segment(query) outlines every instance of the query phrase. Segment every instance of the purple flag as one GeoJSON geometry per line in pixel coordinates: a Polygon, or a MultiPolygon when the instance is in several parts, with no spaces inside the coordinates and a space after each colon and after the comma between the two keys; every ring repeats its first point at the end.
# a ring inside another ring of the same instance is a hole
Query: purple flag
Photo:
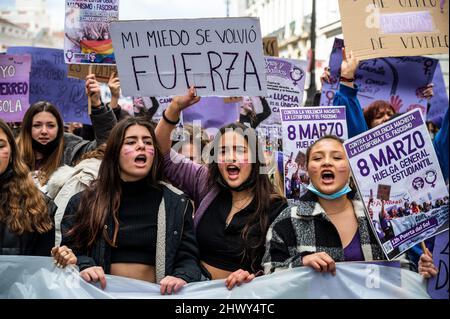
{"type": "MultiPolygon", "coordinates": [[[[361,61],[355,75],[355,83],[359,86],[358,98],[363,109],[376,100],[385,100],[393,106],[397,113],[404,113],[413,109],[420,108],[426,115],[427,105],[427,100],[421,95],[421,91],[425,88],[428,83],[431,83],[439,60],[426,57],[414,56],[416,57],[404,57],[380,58],[361,61]]],[[[336,38],[330,58],[330,62],[331,84],[324,82],[322,89],[321,106],[327,106],[332,105],[334,96],[339,87],[340,68],[342,60],[342,48],[344,45],[344,41],[336,38]]]]}
{"type": "Polygon", "coordinates": [[[433,91],[434,95],[430,100],[431,107],[427,116],[427,121],[431,121],[436,124],[441,123],[445,113],[449,106],[449,101],[444,80],[440,63],[437,66],[437,67],[432,81],[434,85],[433,91]]]}
{"type": "Polygon", "coordinates": [[[30,104],[40,101],[48,101],[55,105],[66,122],[80,122],[86,124],[92,123],[87,113],[87,98],[85,92],[85,82],[81,80],[69,78],[67,76],[67,66],[64,62],[63,50],[31,47],[11,47],[6,51],[11,54],[21,54],[28,53],[32,56],[30,79],[30,104]]]}
{"type": "Polygon", "coordinates": [[[16,55],[2,54],[0,57],[0,118],[8,122],[20,122],[22,119],[24,114],[29,107],[29,96],[31,61],[31,55],[16,55]]]}
{"type": "Polygon", "coordinates": [[[435,237],[435,243],[433,251],[433,261],[437,268],[438,267],[439,272],[437,276],[430,279],[428,283],[428,292],[433,299],[449,299],[449,232],[447,231],[440,234],[435,237]]]}

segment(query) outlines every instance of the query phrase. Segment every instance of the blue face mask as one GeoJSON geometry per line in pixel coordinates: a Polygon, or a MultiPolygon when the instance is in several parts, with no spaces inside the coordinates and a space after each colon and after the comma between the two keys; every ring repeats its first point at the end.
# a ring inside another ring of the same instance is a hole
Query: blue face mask
{"type": "Polygon", "coordinates": [[[312,192],[318,196],[324,199],[331,200],[333,200],[341,197],[352,191],[352,190],[349,185],[350,184],[347,184],[339,191],[333,194],[324,194],[322,193],[318,190],[315,187],[312,183],[310,183],[307,188],[312,192]]]}

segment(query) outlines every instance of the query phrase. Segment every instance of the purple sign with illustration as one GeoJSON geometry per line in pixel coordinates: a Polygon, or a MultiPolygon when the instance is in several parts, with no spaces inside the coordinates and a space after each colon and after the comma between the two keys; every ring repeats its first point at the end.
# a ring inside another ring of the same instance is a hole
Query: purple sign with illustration
{"type": "MultiPolygon", "coordinates": [[[[428,286],[428,292],[433,299],[449,299],[449,232],[447,231],[442,233],[435,237],[435,240],[433,252],[433,261],[434,265],[438,268],[438,275],[429,279],[428,286]]],[[[448,203],[448,197],[447,200],[448,203]]]]}
{"type": "MultiPolygon", "coordinates": [[[[365,60],[360,62],[355,75],[355,83],[359,86],[358,96],[361,106],[365,109],[372,103],[377,100],[384,100],[391,104],[397,113],[404,113],[416,108],[421,109],[426,115],[427,107],[427,101],[421,93],[425,86],[433,81],[435,70],[438,64],[438,60],[426,57],[413,56],[411,57],[403,57],[381,58],[365,60]]],[[[344,45],[344,41],[336,38],[331,55],[329,64],[331,76],[331,83],[324,82],[322,89],[321,102],[322,106],[332,106],[335,93],[339,89],[340,68],[342,61],[342,49],[344,45]]]]}
{"type": "Polygon", "coordinates": [[[85,92],[85,82],[81,80],[69,78],[67,76],[67,66],[64,61],[63,50],[56,49],[29,47],[11,47],[6,51],[10,54],[30,54],[32,58],[30,78],[30,95],[29,99],[30,105],[39,101],[49,101],[58,108],[65,122],[80,122],[86,124],[92,123],[88,115],[87,100],[85,92]]]}
{"type": "Polygon", "coordinates": [[[355,181],[364,203],[374,231],[388,259],[392,260],[413,246],[448,229],[448,191],[440,169],[439,163],[421,111],[416,109],[395,118],[353,138],[345,142],[344,146],[348,157],[355,181]]]}
{"type": "Polygon", "coordinates": [[[0,54],[0,118],[8,122],[18,122],[22,121],[23,116],[29,106],[29,85],[31,65],[31,55],[18,55],[0,54]]]}

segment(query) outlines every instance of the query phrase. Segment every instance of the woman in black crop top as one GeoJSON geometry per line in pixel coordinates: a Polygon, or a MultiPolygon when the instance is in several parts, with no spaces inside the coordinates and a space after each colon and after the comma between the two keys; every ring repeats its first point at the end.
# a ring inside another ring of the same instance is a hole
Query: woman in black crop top
{"type": "Polygon", "coordinates": [[[158,142],[164,155],[164,171],[169,180],[194,200],[196,208],[194,222],[202,264],[210,273],[212,279],[225,279],[226,286],[230,289],[236,285],[252,280],[258,272],[262,271],[261,261],[264,254],[266,233],[271,223],[287,205],[285,199],[276,193],[266,173],[264,154],[258,141],[255,130],[240,123],[234,123],[223,127],[214,139],[212,154],[209,165],[200,165],[189,161],[171,149],[170,134],[181,111],[199,100],[195,95],[195,90],[191,88],[187,96],[175,97],[163,115],[163,119],[159,122],[156,130],[158,142]]]}
{"type": "Polygon", "coordinates": [[[81,276],[88,282],[100,282],[103,289],[106,284],[105,273],[153,282],[161,284],[161,294],[176,292],[188,282],[199,281],[202,274],[199,264],[197,243],[193,232],[191,203],[180,191],[162,181],[161,154],[155,138],[153,127],[146,120],[139,118],[127,118],[119,123],[112,131],[106,147],[104,159],[100,167],[98,177],[87,190],[72,197],[67,206],[61,226],[63,234],[63,243],[73,249],[77,256],[81,276]]]}

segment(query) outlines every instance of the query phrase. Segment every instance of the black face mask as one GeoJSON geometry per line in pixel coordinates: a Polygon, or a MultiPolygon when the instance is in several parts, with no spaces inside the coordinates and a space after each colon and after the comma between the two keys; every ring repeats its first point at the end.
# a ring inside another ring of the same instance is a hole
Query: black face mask
{"type": "Polygon", "coordinates": [[[230,190],[232,191],[239,192],[250,189],[251,188],[256,184],[256,180],[252,175],[254,174],[251,174],[246,181],[239,186],[234,188],[230,187],[228,184],[221,175],[216,180],[219,185],[224,189],[230,190]]]}
{"type": "Polygon", "coordinates": [[[33,139],[32,140],[32,149],[40,153],[45,157],[46,157],[53,153],[53,152],[57,147],[59,143],[59,139],[57,137],[56,139],[44,145],[33,139]]]}
{"type": "Polygon", "coordinates": [[[11,164],[10,164],[5,171],[1,174],[0,175],[0,184],[2,184],[6,183],[13,177],[14,173],[13,168],[12,170],[11,164]]]}

